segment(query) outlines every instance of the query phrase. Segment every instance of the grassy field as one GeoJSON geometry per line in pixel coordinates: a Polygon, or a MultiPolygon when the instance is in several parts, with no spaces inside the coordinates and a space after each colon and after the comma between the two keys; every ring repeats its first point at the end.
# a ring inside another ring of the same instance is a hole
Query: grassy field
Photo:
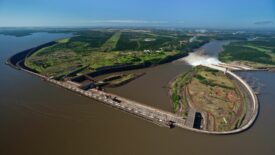
{"type": "Polygon", "coordinates": [[[115,49],[118,41],[119,41],[121,34],[121,32],[118,32],[114,33],[112,37],[111,37],[102,45],[101,50],[107,52],[105,51],[110,51],[114,49],[114,47],[115,49]]]}
{"type": "Polygon", "coordinates": [[[188,43],[189,36],[187,36],[183,33],[175,31],[169,31],[164,33],[160,30],[154,31],[115,30],[91,30],[89,31],[79,31],[74,37],[57,40],[56,44],[39,50],[25,60],[25,65],[35,70],[44,75],[57,77],[64,76],[83,67],[88,66],[86,69],[81,71],[78,75],[93,71],[103,67],[107,67],[126,64],[141,64],[148,63],[153,65],[158,64],[171,57],[187,53],[193,49],[204,44],[206,40],[188,43]],[[184,44],[180,43],[182,41],[186,42],[184,44]]]}
{"type": "Polygon", "coordinates": [[[227,77],[222,72],[204,67],[198,66],[191,71],[187,73],[180,75],[176,79],[173,83],[171,88],[172,92],[171,98],[175,108],[174,109],[176,113],[180,113],[186,117],[186,110],[188,114],[189,107],[195,108],[196,110],[204,113],[208,116],[203,119],[206,119],[207,123],[205,127],[206,130],[215,131],[226,131],[234,129],[239,127],[244,116],[246,112],[246,105],[244,100],[242,94],[234,82],[227,77]]]}
{"type": "Polygon", "coordinates": [[[232,42],[232,43],[224,47],[224,51],[220,52],[219,58],[221,61],[229,63],[230,62],[235,62],[246,65],[256,68],[264,68],[275,67],[275,39],[273,38],[266,37],[264,38],[260,38],[259,40],[249,41],[232,42]]]}

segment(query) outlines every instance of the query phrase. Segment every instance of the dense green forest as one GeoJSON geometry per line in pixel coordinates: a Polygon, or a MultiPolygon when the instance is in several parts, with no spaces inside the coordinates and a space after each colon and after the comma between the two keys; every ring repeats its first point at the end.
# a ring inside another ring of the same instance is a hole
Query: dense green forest
{"type": "Polygon", "coordinates": [[[245,61],[249,63],[253,67],[263,67],[266,65],[275,65],[275,38],[269,37],[262,37],[258,38],[254,39],[256,40],[251,40],[234,42],[224,47],[224,51],[220,53],[219,57],[221,61],[227,62],[236,61],[245,61]]]}

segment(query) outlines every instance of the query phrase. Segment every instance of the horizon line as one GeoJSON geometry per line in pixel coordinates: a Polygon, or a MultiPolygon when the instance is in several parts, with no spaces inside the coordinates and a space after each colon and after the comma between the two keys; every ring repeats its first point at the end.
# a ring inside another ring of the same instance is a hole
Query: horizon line
{"type": "Polygon", "coordinates": [[[239,26],[229,26],[225,27],[219,26],[200,26],[202,27],[196,26],[186,26],[168,25],[83,25],[75,26],[63,25],[39,26],[23,25],[21,26],[0,26],[0,29],[7,28],[173,28],[192,29],[232,29],[244,29],[263,30],[275,30],[275,27],[257,27],[239,26]]]}

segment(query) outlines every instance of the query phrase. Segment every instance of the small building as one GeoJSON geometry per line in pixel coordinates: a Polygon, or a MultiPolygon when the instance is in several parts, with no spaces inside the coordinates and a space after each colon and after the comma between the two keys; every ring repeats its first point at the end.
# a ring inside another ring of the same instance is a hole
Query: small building
{"type": "Polygon", "coordinates": [[[151,51],[149,50],[144,50],[144,53],[151,53],[151,51]]]}

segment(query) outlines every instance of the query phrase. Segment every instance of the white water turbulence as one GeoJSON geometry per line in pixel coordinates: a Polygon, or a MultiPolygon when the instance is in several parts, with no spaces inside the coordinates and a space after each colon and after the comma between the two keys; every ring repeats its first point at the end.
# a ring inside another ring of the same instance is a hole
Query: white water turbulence
{"type": "Polygon", "coordinates": [[[192,66],[196,66],[201,65],[210,67],[218,69],[223,69],[240,70],[251,70],[251,68],[243,65],[230,63],[231,64],[224,63],[218,60],[218,56],[221,51],[223,50],[223,46],[228,44],[230,42],[226,41],[211,41],[200,48],[194,52],[190,53],[189,54],[188,56],[181,59],[178,61],[183,61],[188,64],[192,66]]]}
{"type": "Polygon", "coordinates": [[[181,59],[180,60],[184,61],[188,64],[193,66],[204,65],[217,65],[223,63],[219,61],[216,57],[207,55],[206,54],[203,49],[201,49],[195,52],[191,53],[190,52],[188,56],[181,59]]]}

